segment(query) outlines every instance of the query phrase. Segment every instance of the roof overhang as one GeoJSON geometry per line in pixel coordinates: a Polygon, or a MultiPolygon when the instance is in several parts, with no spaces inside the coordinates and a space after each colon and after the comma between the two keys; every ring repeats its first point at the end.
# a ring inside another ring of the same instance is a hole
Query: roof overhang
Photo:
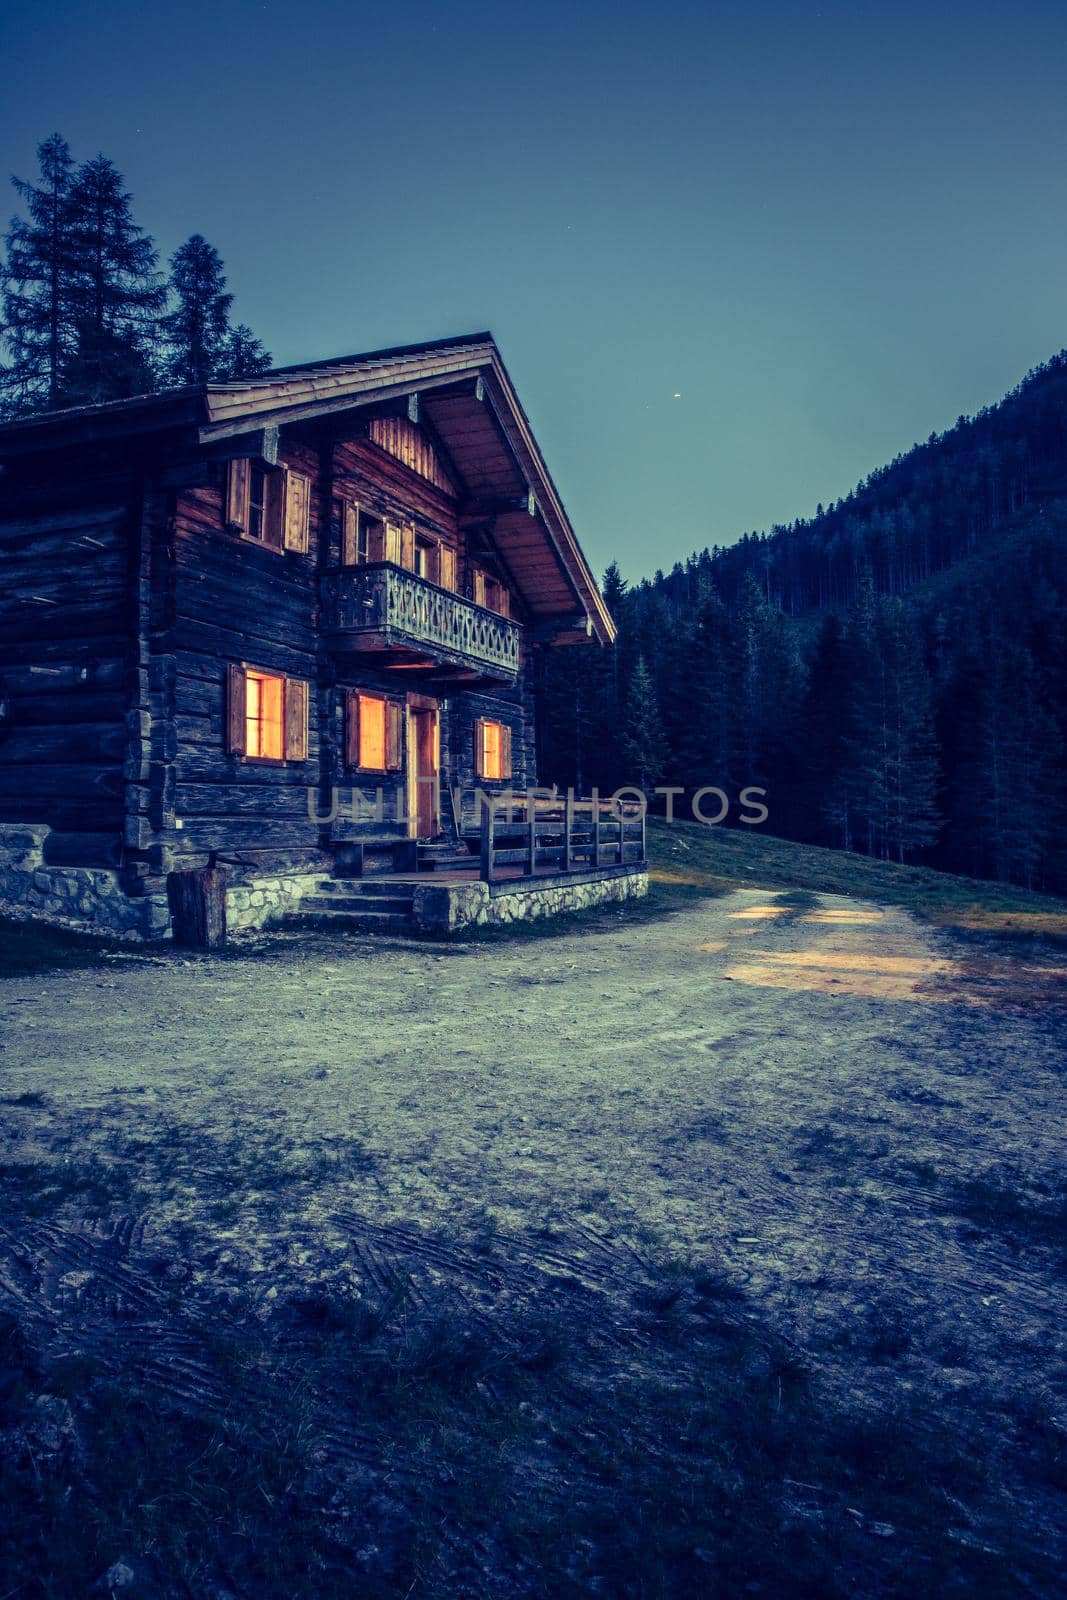
{"type": "Polygon", "coordinates": [[[267,428],[328,418],[418,395],[418,416],[427,419],[446,450],[468,496],[468,520],[477,522],[480,507],[493,506],[492,536],[511,577],[535,618],[566,617],[558,641],[591,638],[610,644],[616,630],[493,339],[487,334],[432,346],[414,347],[277,371],[252,380],[207,387],[208,416],[198,431],[201,444],[210,446],[267,428]],[[576,629],[573,624],[576,611],[586,625],[576,629]]]}
{"type": "Polygon", "coordinates": [[[418,416],[429,423],[462,480],[461,516],[472,528],[491,520],[491,538],[542,636],[562,643],[591,638],[610,644],[616,631],[491,334],[486,333],[276,370],[258,377],[51,413],[0,427],[0,459],[177,429],[192,430],[200,448],[225,452],[227,442],[294,424],[317,421],[417,396],[418,416]]]}

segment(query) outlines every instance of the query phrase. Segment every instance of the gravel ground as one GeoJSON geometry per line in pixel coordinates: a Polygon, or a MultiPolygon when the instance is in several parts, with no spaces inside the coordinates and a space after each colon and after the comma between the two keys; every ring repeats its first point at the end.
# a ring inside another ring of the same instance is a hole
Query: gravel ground
{"type": "MultiPolygon", "coordinates": [[[[271,1300],[297,1284],[347,1276],[384,1287],[398,1272],[478,1305],[543,1284],[604,1295],[671,1258],[729,1275],[756,1310],[816,1360],[824,1379],[853,1397],[922,1385],[933,1396],[973,1392],[977,1408],[1037,1397],[1061,1427],[1065,1348],[1063,1128],[1064,967],[1048,956],[1001,956],[989,946],[956,944],[906,915],[845,898],[738,891],[653,921],[610,920],[556,937],[453,946],[295,934],[223,960],[117,956],[99,967],[4,983],[0,1113],[7,1162],[53,1170],[61,1203],[37,1224],[0,1234],[0,1299],[54,1336],[102,1308],[151,1307],[159,1259],[176,1261],[183,1236],[200,1240],[171,1274],[271,1300]]],[[[171,1387],[182,1384],[177,1355],[157,1342],[153,1359],[171,1387]]],[[[1039,1495],[1040,1544],[1062,1550],[1039,1495]]]]}

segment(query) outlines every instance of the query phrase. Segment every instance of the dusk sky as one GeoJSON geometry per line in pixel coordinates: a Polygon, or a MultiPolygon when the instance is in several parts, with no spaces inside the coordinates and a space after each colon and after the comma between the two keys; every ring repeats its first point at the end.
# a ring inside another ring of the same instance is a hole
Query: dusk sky
{"type": "Polygon", "coordinates": [[[282,363],[491,328],[588,554],[598,571],[615,555],[632,580],[708,544],[812,512],[910,444],[999,396],[1067,340],[1067,7],[1054,3],[632,4],[364,3],[83,3],[7,0],[0,14],[2,170],[33,177],[37,142],[58,128],[81,159],[102,149],[125,173],[140,221],[167,256],[190,232],[203,232],[224,255],[237,309],[282,363]]]}

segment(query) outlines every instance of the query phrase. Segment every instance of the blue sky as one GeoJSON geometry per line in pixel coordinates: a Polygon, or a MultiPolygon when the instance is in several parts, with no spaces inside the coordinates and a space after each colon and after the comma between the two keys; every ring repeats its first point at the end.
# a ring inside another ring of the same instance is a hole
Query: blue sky
{"type": "Polygon", "coordinates": [[[80,158],[104,150],[126,174],[140,219],[165,253],[199,230],[223,252],[239,312],[282,363],[490,327],[496,335],[581,538],[597,569],[615,556],[633,579],[699,548],[811,512],[913,442],[992,400],[1067,341],[1067,6],[1044,3],[752,4],[512,4],[305,0],[298,6],[235,0],[174,5],[8,1],[0,13],[0,170],[32,175],[36,142],[59,128],[80,158]]]}

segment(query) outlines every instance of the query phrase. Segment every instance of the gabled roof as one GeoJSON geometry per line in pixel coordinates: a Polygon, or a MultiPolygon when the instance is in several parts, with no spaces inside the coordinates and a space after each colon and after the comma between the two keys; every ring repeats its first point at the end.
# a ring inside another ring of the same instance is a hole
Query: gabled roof
{"type": "Polygon", "coordinates": [[[493,537],[513,579],[535,617],[571,618],[571,637],[584,630],[606,644],[616,631],[491,334],[482,333],[274,369],[260,376],[52,413],[0,426],[0,457],[192,426],[204,446],[270,427],[312,420],[417,394],[419,418],[429,421],[473,502],[494,507],[493,537]]]}

